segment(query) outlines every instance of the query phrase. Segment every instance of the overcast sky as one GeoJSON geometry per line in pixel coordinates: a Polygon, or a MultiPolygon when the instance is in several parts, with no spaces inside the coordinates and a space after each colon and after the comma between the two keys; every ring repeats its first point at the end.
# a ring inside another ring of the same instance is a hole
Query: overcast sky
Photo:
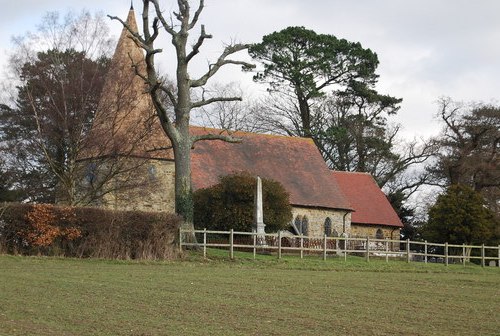
{"type": "MultiPolygon", "coordinates": [[[[377,72],[381,76],[377,88],[382,93],[404,98],[398,119],[404,127],[403,134],[407,136],[428,136],[437,132],[438,128],[433,118],[437,110],[436,100],[442,96],[449,96],[456,100],[498,102],[500,85],[500,1],[496,0],[279,0],[206,0],[206,8],[200,21],[214,37],[199,56],[199,65],[204,65],[207,60],[216,58],[223,44],[235,40],[241,42],[259,42],[262,36],[289,26],[304,26],[317,32],[330,34],[352,41],[357,41],[378,54],[380,64],[377,72]]],[[[130,0],[20,0],[16,1],[0,0],[0,70],[5,68],[6,60],[11,46],[11,36],[23,34],[29,30],[34,31],[45,12],[88,9],[92,12],[100,11],[125,18],[130,5],[130,0]]],[[[218,80],[240,81],[244,89],[255,90],[251,82],[251,75],[240,72],[239,68],[234,67],[218,80]]],[[[170,50],[166,50],[163,63],[167,72],[171,69],[168,65],[173,61],[170,50]]],[[[117,21],[109,21],[114,37],[119,35],[121,27],[117,21]]],[[[176,1],[163,0],[165,11],[171,11],[176,1]]],[[[136,15],[140,17],[141,1],[135,0],[136,15]]]]}

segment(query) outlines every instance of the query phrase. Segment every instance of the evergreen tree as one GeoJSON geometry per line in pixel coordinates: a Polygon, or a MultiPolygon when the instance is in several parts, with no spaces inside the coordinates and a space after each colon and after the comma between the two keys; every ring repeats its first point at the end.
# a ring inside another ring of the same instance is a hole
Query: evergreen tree
{"type": "Polygon", "coordinates": [[[442,243],[446,242],[454,244],[478,244],[496,241],[498,240],[498,223],[492,211],[485,207],[485,202],[479,193],[467,186],[463,185],[452,185],[447,189],[445,193],[439,196],[436,202],[429,211],[429,217],[428,221],[423,228],[423,234],[424,238],[430,241],[442,243]]]}

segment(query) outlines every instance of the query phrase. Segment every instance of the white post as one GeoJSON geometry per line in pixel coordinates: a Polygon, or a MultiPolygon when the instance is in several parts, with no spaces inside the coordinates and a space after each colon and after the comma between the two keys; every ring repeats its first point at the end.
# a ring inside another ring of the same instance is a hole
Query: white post
{"type": "Polygon", "coordinates": [[[303,259],[303,248],[304,246],[303,241],[303,237],[301,234],[300,239],[300,258],[303,259]]]}
{"type": "Polygon", "coordinates": [[[323,251],[323,260],[326,260],[327,254],[327,236],[328,235],[324,234],[324,238],[323,251]]]}
{"type": "Polygon", "coordinates": [[[367,236],[366,241],[366,261],[369,262],[369,245],[370,239],[369,241],[369,236],[367,236]]]}
{"type": "Polygon", "coordinates": [[[278,259],[281,259],[281,231],[278,231],[278,259]]]}
{"type": "Polygon", "coordinates": [[[485,246],[483,243],[481,246],[481,266],[484,267],[485,267],[485,246]]]}
{"type": "Polygon", "coordinates": [[[182,228],[179,228],[179,252],[182,253],[182,228]]]}
{"type": "Polygon", "coordinates": [[[445,264],[447,267],[449,263],[448,256],[448,244],[446,241],[445,246],[445,264]]]}
{"type": "Polygon", "coordinates": [[[234,239],[234,230],[232,229],[230,229],[230,259],[234,259],[234,243],[233,245],[234,239]]]}
{"type": "Polygon", "coordinates": [[[386,263],[388,263],[389,248],[388,239],[387,237],[385,243],[386,259],[386,263]]]}
{"type": "Polygon", "coordinates": [[[428,258],[427,254],[428,250],[427,242],[425,239],[424,244],[424,254],[425,264],[427,264],[428,258]]]}
{"type": "Polygon", "coordinates": [[[407,263],[409,263],[411,258],[410,257],[410,241],[408,238],[406,241],[406,251],[407,259],[407,263]]]}
{"type": "Polygon", "coordinates": [[[347,236],[343,237],[345,238],[344,241],[344,261],[347,261],[347,256],[348,242],[348,238],[347,236]]]}
{"type": "Polygon", "coordinates": [[[207,232],[206,228],[204,228],[203,237],[203,257],[206,258],[207,246],[206,247],[207,243],[207,232]]]}
{"type": "Polygon", "coordinates": [[[256,242],[257,235],[255,231],[254,230],[252,234],[253,238],[253,258],[256,259],[256,244],[257,240],[256,242]]]}
{"type": "Polygon", "coordinates": [[[466,250],[465,243],[463,243],[462,251],[463,259],[463,265],[465,268],[466,264],[466,250]]]}

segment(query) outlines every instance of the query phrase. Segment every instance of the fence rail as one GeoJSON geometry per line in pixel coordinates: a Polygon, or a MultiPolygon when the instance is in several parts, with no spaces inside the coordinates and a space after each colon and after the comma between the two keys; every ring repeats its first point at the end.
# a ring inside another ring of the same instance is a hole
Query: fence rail
{"type": "Polygon", "coordinates": [[[384,258],[388,261],[392,258],[404,259],[408,262],[412,261],[431,262],[441,262],[447,265],[451,263],[466,263],[472,260],[480,260],[481,266],[492,265],[500,267],[500,246],[473,245],[423,242],[419,241],[383,239],[348,237],[315,237],[296,235],[284,235],[280,232],[273,234],[258,234],[254,232],[240,232],[232,230],[228,231],[190,230],[180,229],[179,234],[179,246],[181,250],[186,247],[195,247],[202,248],[204,257],[207,257],[207,248],[217,248],[228,249],[229,257],[233,260],[235,250],[253,252],[254,259],[258,253],[276,253],[278,259],[285,254],[298,254],[303,259],[304,254],[321,255],[324,260],[329,256],[343,257],[346,261],[348,255],[356,255],[363,256],[368,262],[371,257],[384,258]]]}

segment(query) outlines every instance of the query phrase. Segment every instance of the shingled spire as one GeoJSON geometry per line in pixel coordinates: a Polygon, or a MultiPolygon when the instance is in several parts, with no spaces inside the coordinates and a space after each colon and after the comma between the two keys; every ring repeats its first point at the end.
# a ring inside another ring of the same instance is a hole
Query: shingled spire
{"type": "MultiPolygon", "coordinates": [[[[144,55],[142,49],[135,43],[129,31],[125,26],[122,31],[112,59],[103,89],[92,131],[91,141],[95,143],[91,150],[92,156],[96,156],[112,154],[133,154],[137,152],[145,153],[146,138],[151,131],[154,110],[149,96],[145,91],[145,85],[143,81],[135,72],[145,73],[144,55]],[[102,148],[105,142],[104,154],[102,148]],[[97,146],[101,149],[96,150],[97,146]]],[[[125,22],[133,32],[138,32],[133,6],[132,5],[125,22]]]]}

